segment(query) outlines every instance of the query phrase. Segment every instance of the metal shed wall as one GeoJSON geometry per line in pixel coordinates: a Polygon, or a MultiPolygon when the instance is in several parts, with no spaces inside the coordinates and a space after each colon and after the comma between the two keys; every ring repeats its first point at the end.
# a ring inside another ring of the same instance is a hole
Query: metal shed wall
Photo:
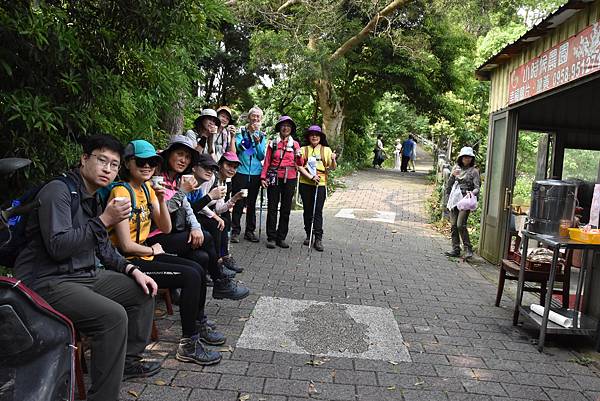
{"type": "Polygon", "coordinates": [[[539,56],[540,54],[581,31],[590,25],[600,20],[600,1],[595,1],[594,3],[590,3],[586,8],[582,9],[548,34],[523,48],[519,54],[513,56],[507,61],[490,72],[491,87],[490,102],[490,114],[508,107],[508,102],[510,73],[518,67],[539,56]]]}

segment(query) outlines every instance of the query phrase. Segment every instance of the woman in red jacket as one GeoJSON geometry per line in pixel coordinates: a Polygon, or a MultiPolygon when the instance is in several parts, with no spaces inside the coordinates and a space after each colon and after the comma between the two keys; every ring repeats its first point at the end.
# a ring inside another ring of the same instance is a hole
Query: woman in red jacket
{"type": "Polygon", "coordinates": [[[268,144],[261,176],[261,185],[267,189],[268,198],[267,229],[267,248],[273,248],[277,245],[282,248],[290,248],[285,241],[288,232],[289,218],[296,185],[298,167],[303,165],[303,160],[298,142],[294,140],[292,136],[296,131],[296,123],[288,116],[281,116],[275,126],[278,136],[268,144]],[[279,203],[280,207],[279,225],[277,225],[277,213],[279,203]]]}

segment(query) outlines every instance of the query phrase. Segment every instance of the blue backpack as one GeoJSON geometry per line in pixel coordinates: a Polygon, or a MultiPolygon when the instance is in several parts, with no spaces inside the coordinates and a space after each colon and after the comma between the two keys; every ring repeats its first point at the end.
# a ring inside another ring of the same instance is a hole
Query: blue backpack
{"type": "MultiPolygon", "coordinates": [[[[0,231],[0,265],[4,266],[8,268],[13,268],[19,254],[26,246],[30,239],[26,232],[27,225],[29,214],[24,214],[11,217],[8,221],[8,229],[0,231]]],[[[57,180],[64,182],[67,186],[71,195],[71,217],[74,217],[80,205],[80,197],[77,188],[77,184],[64,173],[63,174],[26,191],[22,196],[12,201],[11,207],[16,207],[28,204],[34,202],[41,189],[50,182],[57,180]]]]}
{"type": "MultiPolygon", "coordinates": [[[[118,187],[122,187],[126,188],[129,194],[132,209],[129,220],[132,220],[135,216],[136,222],[136,243],[138,243],[139,245],[140,235],[141,215],[142,209],[137,207],[135,192],[129,183],[125,182],[114,182],[98,191],[100,202],[103,208],[105,208],[110,194],[113,188],[118,187]]],[[[142,187],[150,213],[154,210],[150,199],[150,194],[147,185],[144,183],[142,187]]]]}

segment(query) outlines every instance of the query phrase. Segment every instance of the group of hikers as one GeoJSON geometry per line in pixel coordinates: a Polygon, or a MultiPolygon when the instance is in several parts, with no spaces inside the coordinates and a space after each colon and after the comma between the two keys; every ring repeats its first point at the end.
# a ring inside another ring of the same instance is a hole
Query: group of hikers
{"type": "Polygon", "coordinates": [[[142,354],[149,341],[154,313],[154,298],[159,288],[177,292],[182,333],[176,352],[176,360],[204,365],[219,363],[221,353],[205,346],[224,344],[227,340],[205,313],[207,286],[213,285],[212,298],[238,300],[248,297],[249,289],[234,279],[243,269],[232,256],[229,244],[239,242],[244,206],[246,210],[244,239],[256,243],[256,201],[266,188],[268,203],[266,228],[268,248],[290,248],[286,240],[292,201],[297,181],[304,208],[305,245],[323,252],[323,210],[328,171],[336,168],[336,155],[328,146],[325,134],[318,125],[312,125],[305,131],[303,148],[295,138],[297,127],[292,118],[282,115],[274,126],[274,137],[269,139],[262,125],[263,111],[255,106],[248,111],[246,124],[238,128],[233,125],[232,111],[228,107],[202,110],[192,129],[171,137],[168,146],[159,153],[150,142],[139,139],[124,145],[110,135],[95,135],[86,139],[78,166],[59,179],[49,181],[37,194],[40,206],[28,216],[27,225],[30,241],[17,257],[14,268],[15,276],[41,295],[53,308],[70,318],[80,334],[89,338],[91,346],[91,383],[88,400],[117,401],[121,380],[151,376],[159,371],[160,363],[143,360],[142,354]]]}
{"type": "MultiPolygon", "coordinates": [[[[413,135],[411,133],[403,143],[400,138],[396,139],[394,149],[394,169],[403,172],[408,172],[410,168],[412,172],[416,171],[415,161],[417,156],[416,151],[416,141],[413,135]]],[[[384,145],[383,144],[383,135],[379,134],[377,137],[375,147],[373,151],[374,155],[372,164],[374,168],[382,168],[382,165],[386,158],[384,145]]]]}

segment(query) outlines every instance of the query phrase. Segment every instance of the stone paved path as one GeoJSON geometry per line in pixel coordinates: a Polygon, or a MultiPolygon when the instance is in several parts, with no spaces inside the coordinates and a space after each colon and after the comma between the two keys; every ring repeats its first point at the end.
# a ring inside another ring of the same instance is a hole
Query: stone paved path
{"type": "Polygon", "coordinates": [[[566,346],[553,343],[541,355],[531,342],[532,333],[511,325],[511,300],[505,297],[502,308],[494,307],[495,286],[469,265],[452,261],[442,255],[449,241],[431,229],[427,222],[424,205],[430,189],[425,178],[426,165],[420,172],[405,175],[389,170],[366,170],[346,178],[346,189],[337,191],[327,201],[325,213],[325,253],[310,252],[300,244],[304,238],[300,212],[293,212],[290,224],[290,249],[267,250],[264,244],[239,243],[234,249],[237,259],[245,264],[246,271],[238,277],[252,289],[252,295],[241,301],[210,301],[207,312],[227,335],[229,348],[220,364],[211,368],[176,362],[173,358],[180,332],[177,315],[159,319],[160,341],[151,345],[150,357],[163,359],[163,370],[155,377],[123,384],[122,400],[262,400],[291,401],[311,398],[330,400],[569,400],[599,400],[600,380],[597,370],[575,363],[577,355],[566,346]],[[381,307],[393,313],[411,361],[401,362],[356,358],[314,358],[309,355],[286,352],[285,345],[278,351],[235,347],[260,297],[314,301],[381,307]],[[373,211],[394,212],[394,223],[365,220],[377,216],[373,211]],[[354,212],[355,219],[335,217],[341,209],[364,209],[354,212]]]}

